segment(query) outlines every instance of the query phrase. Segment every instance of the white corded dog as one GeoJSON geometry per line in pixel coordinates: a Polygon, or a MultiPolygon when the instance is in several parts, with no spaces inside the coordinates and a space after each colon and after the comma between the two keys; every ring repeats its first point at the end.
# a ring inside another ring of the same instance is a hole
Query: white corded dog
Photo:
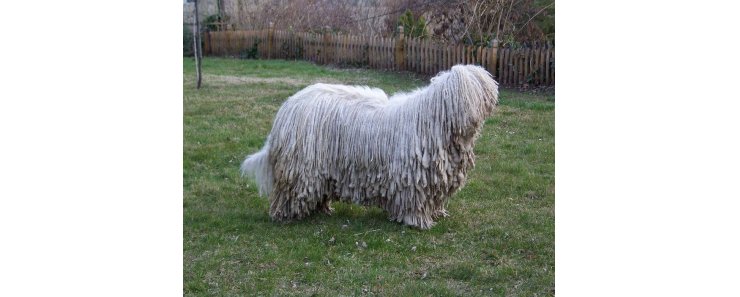
{"type": "Polygon", "coordinates": [[[465,184],[467,171],[474,166],[473,147],[484,121],[492,112],[498,101],[498,84],[484,68],[472,65],[457,65],[433,78],[430,85],[412,92],[396,94],[390,98],[380,89],[355,86],[316,84],[305,88],[288,99],[278,111],[272,129],[262,150],[248,157],[241,165],[242,174],[253,176],[258,184],[260,194],[269,196],[271,219],[278,221],[301,219],[316,211],[331,213],[330,201],[342,201],[365,205],[376,205],[387,211],[390,219],[423,229],[432,227],[436,218],[448,215],[445,207],[448,198],[465,184]]]}

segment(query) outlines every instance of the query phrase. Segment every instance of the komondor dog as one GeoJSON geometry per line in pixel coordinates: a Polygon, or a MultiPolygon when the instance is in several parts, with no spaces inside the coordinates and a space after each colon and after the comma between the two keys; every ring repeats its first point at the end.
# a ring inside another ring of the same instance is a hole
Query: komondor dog
{"type": "Polygon", "coordinates": [[[309,86],[287,99],[278,112],[264,146],[260,151],[246,158],[241,167],[242,174],[254,176],[260,193],[269,197],[271,218],[276,221],[299,220],[317,211],[331,213],[330,202],[343,201],[367,206],[376,205],[387,211],[389,219],[423,229],[433,227],[434,219],[447,216],[446,206],[448,198],[465,184],[467,171],[474,166],[473,147],[484,121],[492,112],[498,101],[498,84],[487,71],[480,67],[471,65],[457,65],[433,78],[430,85],[412,92],[396,94],[389,98],[381,89],[356,86],[317,84],[309,86]]]}

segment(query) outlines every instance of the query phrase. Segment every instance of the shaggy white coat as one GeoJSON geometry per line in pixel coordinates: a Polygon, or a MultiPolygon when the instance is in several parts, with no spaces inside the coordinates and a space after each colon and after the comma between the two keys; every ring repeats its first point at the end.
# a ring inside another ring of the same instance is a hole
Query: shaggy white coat
{"type": "Polygon", "coordinates": [[[278,221],[301,219],[316,211],[331,212],[330,201],[342,201],[365,205],[376,205],[386,210],[390,219],[423,229],[431,228],[436,218],[448,215],[445,207],[448,198],[465,184],[467,171],[474,166],[473,146],[484,120],[491,114],[498,101],[498,85],[487,71],[480,67],[471,65],[457,65],[433,78],[429,86],[409,93],[399,93],[389,98],[381,89],[356,86],[315,84],[305,88],[288,99],[278,111],[271,131],[262,150],[248,157],[241,165],[242,174],[254,176],[261,194],[269,197],[271,219],[278,221]]]}

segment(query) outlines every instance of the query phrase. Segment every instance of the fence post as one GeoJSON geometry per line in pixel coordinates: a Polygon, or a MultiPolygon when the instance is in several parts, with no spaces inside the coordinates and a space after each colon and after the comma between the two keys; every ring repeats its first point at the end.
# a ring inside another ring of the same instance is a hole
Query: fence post
{"type": "Polygon", "coordinates": [[[211,51],[210,38],[210,31],[206,31],[201,34],[206,38],[203,38],[203,43],[204,51],[203,51],[205,55],[209,55],[211,51]]]}
{"type": "Polygon", "coordinates": [[[273,41],[274,33],[274,24],[273,22],[269,22],[269,26],[267,40],[268,45],[267,54],[267,58],[269,59],[273,56],[271,55],[274,47],[273,41]]]}
{"type": "Polygon", "coordinates": [[[498,58],[497,60],[498,54],[498,50],[499,42],[497,38],[495,38],[492,43],[492,53],[489,57],[489,63],[490,71],[494,77],[494,78],[498,80],[498,75],[496,72],[497,68],[497,64],[498,58]]]}
{"type": "Polygon", "coordinates": [[[399,33],[399,37],[395,45],[395,54],[396,70],[405,70],[405,48],[404,27],[402,26],[398,26],[399,33]]]}
{"type": "Polygon", "coordinates": [[[323,58],[321,59],[323,64],[328,64],[330,59],[331,59],[331,53],[330,53],[332,48],[331,43],[332,37],[331,39],[330,28],[329,26],[325,26],[322,48],[322,54],[323,58]]]}

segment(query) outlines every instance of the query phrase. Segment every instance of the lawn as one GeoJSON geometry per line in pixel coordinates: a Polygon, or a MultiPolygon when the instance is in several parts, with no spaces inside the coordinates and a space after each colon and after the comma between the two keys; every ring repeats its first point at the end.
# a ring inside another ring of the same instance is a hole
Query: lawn
{"type": "Polygon", "coordinates": [[[193,58],[184,58],[184,115],[183,204],[184,294],[190,296],[213,295],[316,295],[323,296],[354,295],[433,296],[464,295],[548,296],[554,294],[554,96],[528,94],[502,90],[498,110],[486,121],[475,147],[476,165],[468,177],[468,184],[451,198],[448,208],[451,216],[440,220],[431,230],[422,231],[388,221],[380,208],[367,208],[334,202],[334,215],[317,214],[303,221],[285,224],[271,222],[268,216],[268,200],[258,195],[254,182],[239,177],[239,165],[246,155],[257,151],[262,146],[278,108],[285,99],[305,86],[317,82],[367,85],[381,88],[389,94],[424,86],[429,80],[407,74],[351,69],[335,69],[298,61],[273,61],[206,58],[203,62],[203,88],[196,90],[193,58]]]}

